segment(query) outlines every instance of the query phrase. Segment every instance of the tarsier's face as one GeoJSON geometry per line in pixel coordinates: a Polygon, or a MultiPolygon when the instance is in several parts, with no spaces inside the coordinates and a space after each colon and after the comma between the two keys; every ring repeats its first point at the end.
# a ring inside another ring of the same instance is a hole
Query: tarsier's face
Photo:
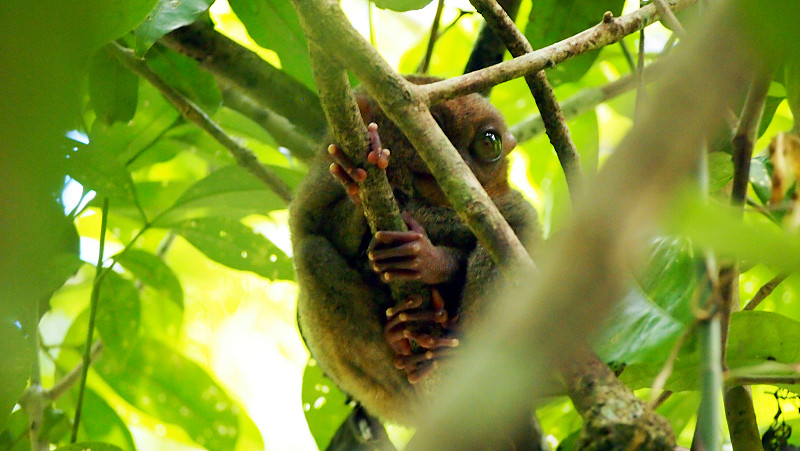
{"type": "MultiPolygon", "coordinates": [[[[477,94],[471,94],[434,105],[431,109],[431,114],[491,197],[496,197],[504,194],[508,191],[507,176],[507,156],[516,145],[516,141],[509,131],[499,111],[482,96],[477,94]]],[[[448,204],[447,200],[419,154],[391,121],[380,112],[371,119],[377,122],[383,143],[392,153],[387,175],[393,186],[417,198],[422,197],[433,203],[440,204],[448,204]]]]}

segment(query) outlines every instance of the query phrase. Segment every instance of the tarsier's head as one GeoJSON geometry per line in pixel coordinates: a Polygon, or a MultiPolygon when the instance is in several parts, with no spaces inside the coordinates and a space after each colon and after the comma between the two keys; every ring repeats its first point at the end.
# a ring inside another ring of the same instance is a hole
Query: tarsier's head
{"type": "MultiPolygon", "coordinates": [[[[503,196],[509,189],[507,179],[507,156],[517,144],[499,111],[484,97],[478,94],[471,94],[440,103],[430,108],[431,114],[491,197],[503,196]]],[[[422,197],[438,204],[446,204],[447,201],[426,165],[409,141],[377,105],[373,99],[361,98],[359,103],[365,123],[377,122],[383,145],[391,151],[390,165],[387,169],[387,175],[392,186],[414,197],[422,197]]],[[[432,77],[408,76],[409,80],[416,84],[425,84],[440,80],[432,77]]]]}

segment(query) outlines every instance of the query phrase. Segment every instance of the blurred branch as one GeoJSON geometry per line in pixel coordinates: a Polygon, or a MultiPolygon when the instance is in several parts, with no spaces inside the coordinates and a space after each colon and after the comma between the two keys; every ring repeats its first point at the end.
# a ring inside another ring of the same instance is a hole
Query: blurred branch
{"type": "MultiPolygon", "coordinates": [[[[628,74],[603,86],[583,89],[562,102],[560,106],[565,119],[572,119],[592,110],[598,105],[632,90],[636,87],[636,74],[628,74]]],[[[531,139],[545,131],[545,126],[541,115],[537,113],[510,127],[510,130],[520,144],[531,139]]],[[[645,81],[649,83],[656,80],[661,75],[664,63],[656,62],[645,67],[644,74],[645,81]]]]}
{"type": "MultiPolygon", "coordinates": [[[[541,70],[533,74],[525,75],[525,79],[533,96],[542,118],[548,135],[564,172],[573,203],[575,203],[584,185],[584,177],[580,162],[580,156],[571,137],[570,132],[563,114],[544,71],[541,70]]],[[[533,48],[525,37],[519,30],[509,16],[495,0],[470,0],[472,4],[481,14],[495,33],[506,46],[514,58],[518,58],[533,52],[533,48]]]]}
{"type": "MultiPolygon", "coordinates": [[[[82,360],[58,381],[46,392],[47,396],[50,400],[55,400],[59,398],[69,390],[79,379],[84,366],[82,360]]],[[[95,362],[100,356],[104,350],[104,346],[100,340],[96,340],[91,347],[90,358],[90,363],[95,362]]]]}
{"type": "MultiPolygon", "coordinates": [[[[598,25],[559,42],[517,58],[457,77],[425,85],[420,87],[421,94],[426,97],[429,105],[472,92],[480,92],[492,86],[552,67],[576,56],[619,41],[625,36],[640,30],[656,21],[660,17],[654,5],[651,4],[618,18],[611,17],[609,12],[598,25]]],[[[671,0],[670,5],[674,11],[684,9],[693,4],[696,0],[671,0]]],[[[339,55],[346,63],[348,67],[354,67],[352,63],[356,62],[358,55],[339,55]]]]}
{"type": "Polygon", "coordinates": [[[676,34],[681,38],[685,38],[686,34],[685,30],[665,0],[652,0],[661,16],[662,22],[668,26],[676,34]]]}
{"type": "Polygon", "coordinates": [[[294,126],[287,119],[260,105],[255,102],[241,91],[233,88],[228,83],[222,83],[223,101],[225,105],[247,117],[267,131],[280,145],[289,149],[294,156],[303,161],[308,162],[317,154],[321,146],[315,143],[305,135],[298,132],[294,126]]]}
{"type": "Polygon", "coordinates": [[[135,57],[133,51],[113,42],[108,47],[112,54],[128,69],[144,78],[164,95],[182,115],[182,116],[208,133],[234,156],[238,164],[247,170],[260,180],[283,200],[287,203],[291,200],[292,194],[291,188],[274,172],[259,162],[257,156],[249,149],[241,145],[232,138],[223,130],[203,111],[192,102],[179,93],[151,70],[144,61],[135,57]]]}
{"type": "Polygon", "coordinates": [[[498,301],[458,361],[458,378],[446,387],[439,402],[430,410],[407,449],[475,449],[484,444],[482,437],[502,427],[501,420],[530,407],[551,385],[551,369],[576,360],[577,342],[591,335],[625,291],[631,265],[637,265],[650,237],[657,232],[656,224],[669,210],[669,200],[682,183],[691,180],[696,167],[697,155],[713,124],[724,112],[729,102],[751,78],[752,63],[757,60],[751,40],[753,36],[742,14],[734,15],[730,8],[726,14],[710,16],[701,33],[689,37],[675,53],[674,59],[641,119],[606,162],[575,209],[574,216],[561,233],[550,239],[537,254],[539,273],[527,280],[524,290],[512,290],[497,297],[498,301]]]}
{"type": "Polygon", "coordinates": [[[264,107],[284,117],[312,139],[321,138],[325,133],[327,125],[318,97],[314,92],[284,72],[274,67],[262,59],[255,53],[245,48],[217,31],[206,21],[198,21],[191,25],[177,29],[163,37],[160,42],[178,52],[197,60],[202,67],[216,76],[241,90],[249,97],[264,107]]]}
{"type": "Polygon", "coordinates": [[[780,283],[788,277],[788,274],[779,274],[759,288],[759,289],[756,293],[745,305],[742,309],[744,311],[755,309],[761,302],[769,296],[780,283]]]}

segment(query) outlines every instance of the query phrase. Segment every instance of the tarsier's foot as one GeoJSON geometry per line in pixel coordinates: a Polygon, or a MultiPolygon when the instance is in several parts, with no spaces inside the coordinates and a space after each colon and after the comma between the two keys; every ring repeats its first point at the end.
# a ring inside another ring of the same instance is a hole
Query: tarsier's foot
{"type": "Polygon", "coordinates": [[[409,382],[413,384],[418,382],[438,365],[438,361],[451,355],[454,348],[460,344],[459,340],[451,335],[457,318],[449,318],[445,306],[444,300],[436,288],[431,288],[431,294],[432,302],[430,307],[421,309],[422,299],[418,297],[414,297],[387,310],[387,323],[384,330],[386,338],[390,346],[396,352],[395,366],[406,371],[409,382]],[[435,336],[422,331],[433,328],[418,327],[426,323],[435,324],[451,336],[435,336]],[[421,353],[414,353],[411,344],[412,340],[425,350],[421,353]]]}
{"type": "MultiPolygon", "coordinates": [[[[341,150],[336,144],[330,144],[327,149],[334,162],[330,166],[330,172],[345,188],[350,198],[356,203],[360,203],[360,199],[358,195],[358,185],[366,179],[367,174],[365,170],[356,166],[352,162],[341,150]]],[[[382,148],[377,124],[371,122],[367,127],[370,138],[370,151],[367,156],[367,161],[381,169],[385,170],[388,165],[390,153],[389,149],[382,148]]]]}

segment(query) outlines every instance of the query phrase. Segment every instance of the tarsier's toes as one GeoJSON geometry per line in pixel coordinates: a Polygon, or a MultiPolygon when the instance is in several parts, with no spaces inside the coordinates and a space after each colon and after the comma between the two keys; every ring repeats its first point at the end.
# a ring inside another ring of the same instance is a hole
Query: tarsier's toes
{"type": "Polygon", "coordinates": [[[377,124],[373,122],[369,124],[367,128],[370,139],[370,147],[371,149],[367,157],[368,162],[375,165],[381,169],[386,169],[388,166],[390,154],[389,149],[385,149],[382,147],[377,124]]]}

